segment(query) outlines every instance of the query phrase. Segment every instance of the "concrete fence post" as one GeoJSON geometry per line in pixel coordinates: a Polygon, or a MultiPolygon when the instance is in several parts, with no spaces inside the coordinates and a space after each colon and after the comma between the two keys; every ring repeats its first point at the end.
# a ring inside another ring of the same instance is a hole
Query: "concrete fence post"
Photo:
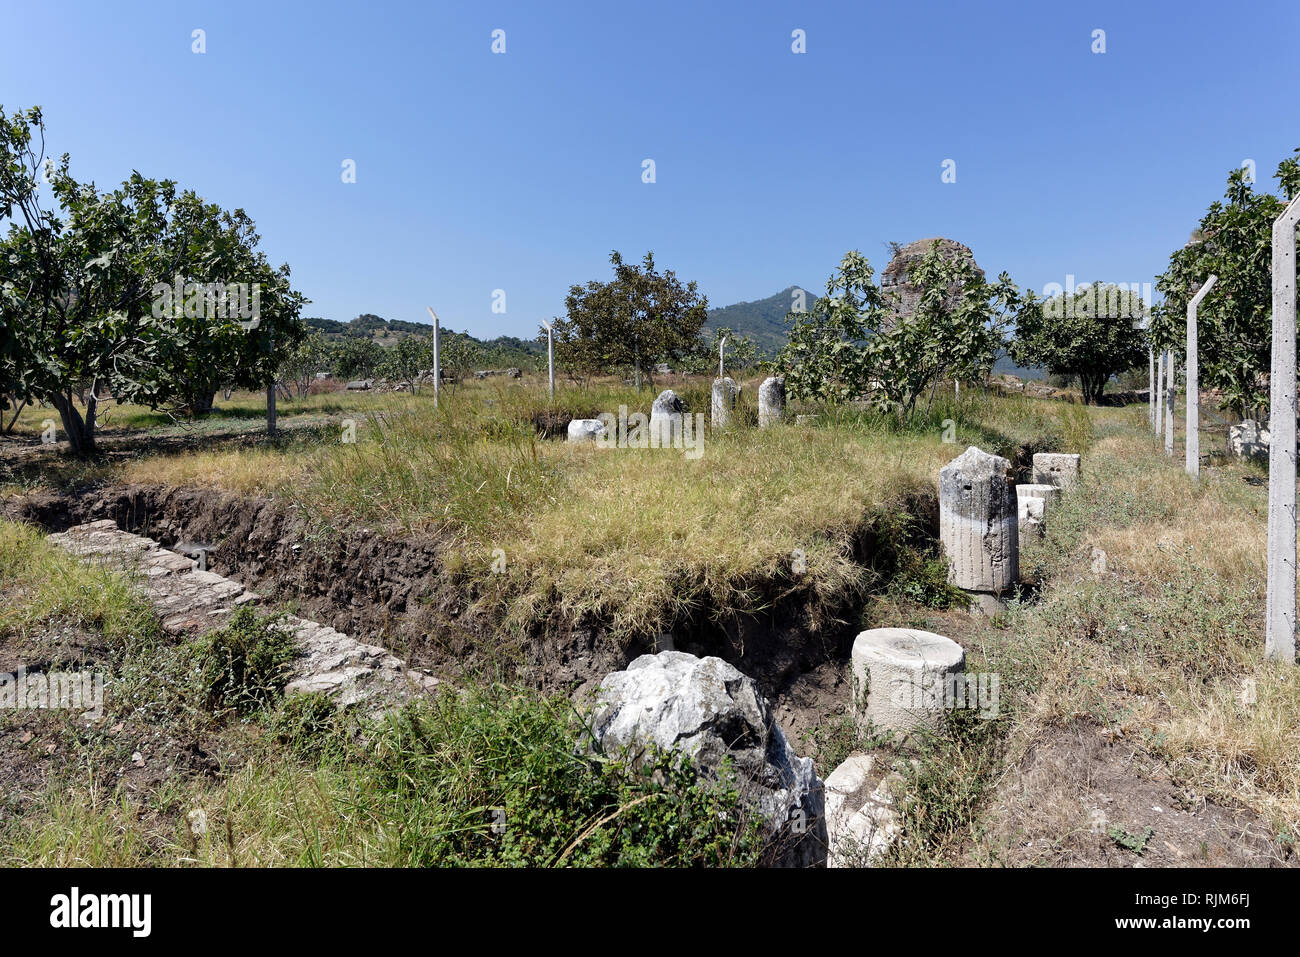
{"type": "Polygon", "coordinates": [[[439,328],[439,320],[432,307],[426,307],[433,320],[433,371],[434,403],[435,409],[438,404],[440,385],[439,328]]]}
{"type": "Polygon", "coordinates": [[[1157,436],[1162,436],[1164,429],[1165,376],[1166,360],[1166,352],[1162,349],[1156,356],[1156,401],[1154,431],[1157,436]]]}
{"type": "Polygon", "coordinates": [[[1148,345],[1149,371],[1149,382],[1148,386],[1149,400],[1149,409],[1148,414],[1150,426],[1153,432],[1156,431],[1156,395],[1155,366],[1155,357],[1153,348],[1148,345]]]}
{"type": "Polygon", "coordinates": [[[1296,659],[1295,627],[1296,577],[1296,377],[1296,269],[1295,252],[1296,226],[1300,219],[1300,196],[1295,197],[1272,226],[1272,348],[1270,386],[1271,431],[1270,442],[1267,605],[1265,657],[1294,664],[1296,659]]]}
{"type": "Polygon", "coordinates": [[[1186,417],[1185,468],[1188,475],[1199,479],[1200,448],[1199,443],[1199,399],[1197,311],[1200,303],[1213,287],[1217,279],[1212,273],[1187,305],[1186,383],[1186,417]]]}
{"type": "Polygon", "coordinates": [[[1175,357],[1172,350],[1166,350],[1165,414],[1164,431],[1165,447],[1166,455],[1172,458],[1174,454],[1174,410],[1176,394],[1175,357]]]}
{"type": "MultiPolygon", "coordinates": [[[[273,373],[268,383],[266,395],[267,421],[267,433],[269,437],[275,437],[277,430],[277,383],[273,373]]],[[[271,354],[274,355],[274,339],[273,334],[270,341],[271,354]]]]}
{"type": "Polygon", "coordinates": [[[553,328],[552,324],[543,322],[542,325],[547,334],[548,358],[548,396],[552,401],[554,398],[554,367],[553,344],[553,328]]]}

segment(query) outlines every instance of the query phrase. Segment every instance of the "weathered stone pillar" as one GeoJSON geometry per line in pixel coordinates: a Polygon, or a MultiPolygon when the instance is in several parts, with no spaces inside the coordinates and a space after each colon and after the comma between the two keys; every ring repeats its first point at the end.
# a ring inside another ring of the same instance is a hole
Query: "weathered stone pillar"
{"type": "Polygon", "coordinates": [[[784,376],[774,376],[766,379],[758,389],[758,423],[761,428],[783,421],[785,417],[785,401],[786,397],[784,376]]]}
{"type": "Polygon", "coordinates": [[[961,589],[975,593],[981,609],[995,611],[999,604],[993,599],[1012,589],[1019,580],[1018,547],[1019,543],[1017,496],[1010,477],[1011,464],[1007,459],[989,454],[972,446],[942,469],[939,482],[940,540],[949,562],[949,581],[961,589]]]}
{"type": "Polygon", "coordinates": [[[1079,479],[1081,455],[1065,453],[1036,453],[1033,457],[1033,479],[1035,484],[1048,485],[1064,488],[1071,486],[1079,479]]]}
{"type": "Polygon", "coordinates": [[[720,377],[715,379],[712,386],[711,407],[711,421],[714,428],[726,428],[731,425],[736,405],[739,390],[734,380],[729,377],[720,377]]]}
{"type": "Polygon", "coordinates": [[[663,390],[655,400],[652,406],[649,425],[649,437],[651,447],[667,448],[681,445],[682,436],[682,416],[685,410],[684,404],[673,390],[663,390]]]}
{"type": "Polygon", "coordinates": [[[864,728],[868,722],[875,727],[906,733],[918,729],[936,730],[941,726],[949,700],[945,690],[954,686],[950,676],[964,672],[964,651],[955,641],[934,633],[904,628],[884,628],[864,631],[855,638],[851,654],[852,692],[852,712],[856,723],[864,728]]]}
{"type": "Polygon", "coordinates": [[[896,804],[896,788],[903,783],[902,775],[896,770],[887,772],[881,777],[874,754],[852,754],[824,780],[827,839],[827,868],[869,867],[886,854],[901,834],[902,828],[896,804]]]}
{"type": "Polygon", "coordinates": [[[1267,456],[1270,436],[1268,432],[1261,429],[1255,420],[1245,419],[1240,424],[1229,427],[1229,450],[1237,458],[1248,459],[1267,456]]]}
{"type": "Polygon", "coordinates": [[[1042,537],[1045,531],[1046,516],[1059,500],[1061,490],[1058,486],[1050,484],[1021,484],[1016,486],[1018,510],[1018,528],[1019,536],[1022,541],[1028,536],[1042,537]]]}

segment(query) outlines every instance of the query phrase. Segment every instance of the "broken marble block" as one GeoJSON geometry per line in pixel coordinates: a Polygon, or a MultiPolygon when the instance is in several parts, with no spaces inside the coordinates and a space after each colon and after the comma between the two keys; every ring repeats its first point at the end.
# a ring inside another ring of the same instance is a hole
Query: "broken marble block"
{"type": "Polygon", "coordinates": [[[605,433],[605,425],[598,419],[575,419],[569,422],[567,429],[566,442],[573,443],[595,442],[597,438],[605,433]]]}
{"type": "Polygon", "coordinates": [[[1047,484],[1067,489],[1079,479],[1081,458],[1078,454],[1056,453],[1036,453],[1033,457],[1033,484],[1047,484]]]}

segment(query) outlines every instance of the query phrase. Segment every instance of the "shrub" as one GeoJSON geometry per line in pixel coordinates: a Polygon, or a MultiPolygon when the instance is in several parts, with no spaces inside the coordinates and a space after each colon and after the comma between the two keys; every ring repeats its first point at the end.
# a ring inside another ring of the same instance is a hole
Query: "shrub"
{"type": "Polygon", "coordinates": [[[367,809],[375,818],[395,822],[384,858],[415,866],[709,866],[753,864],[762,844],[760,824],[743,806],[735,778],[725,772],[717,782],[696,774],[692,764],[673,752],[652,756],[639,764],[587,754],[582,744],[583,727],[566,699],[547,699],[499,685],[441,697],[429,708],[411,707],[392,717],[372,742],[373,778],[364,790],[377,804],[367,809]]]}
{"type": "Polygon", "coordinates": [[[215,710],[230,708],[243,713],[250,713],[261,709],[281,697],[288,678],[287,664],[294,658],[296,651],[291,634],[279,626],[280,616],[260,616],[251,608],[244,606],[235,611],[227,625],[207,636],[198,656],[207,705],[215,710]]]}

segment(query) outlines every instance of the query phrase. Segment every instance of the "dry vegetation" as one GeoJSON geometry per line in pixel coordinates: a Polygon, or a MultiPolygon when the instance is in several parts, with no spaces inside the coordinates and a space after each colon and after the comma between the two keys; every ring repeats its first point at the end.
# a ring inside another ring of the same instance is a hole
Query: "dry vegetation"
{"type": "MultiPolygon", "coordinates": [[[[354,523],[439,536],[450,569],[473,580],[485,605],[509,631],[551,614],[597,617],[616,632],[650,634],[677,619],[759,610],[783,590],[877,600],[873,614],[950,633],[968,648],[968,669],[1002,676],[1002,714],[994,721],[956,721],[945,735],[912,750],[898,863],[1133,863],[1145,851],[1137,805],[1172,799],[1203,827],[1204,861],[1250,846],[1247,862],[1294,860],[1300,810],[1300,674],[1262,661],[1265,497],[1257,467],[1215,462],[1197,485],[1146,431],[1145,409],[1090,409],[1066,403],[967,395],[960,404],[944,400],[906,431],[866,412],[823,409],[820,424],[710,436],[704,457],[692,462],[676,451],[599,450],[542,438],[538,426],[627,405],[646,410],[651,397],[611,384],[564,392],[553,405],[536,384],[470,384],[435,412],[427,396],[315,396],[281,409],[287,433],[279,443],[151,453],[146,441],[130,455],[75,474],[75,480],[199,484],[283,498],[336,525],[354,523]],[[1053,515],[1046,541],[1023,548],[1023,570],[1034,585],[1006,616],[988,623],[927,607],[924,591],[891,591],[852,556],[854,538],[933,488],[939,467],[968,443],[1009,454],[1028,443],[1085,452],[1084,480],[1053,515]],[[1101,831],[1090,817],[1102,788],[1120,797],[1101,831]],[[358,421],[356,445],[338,442],[341,418],[358,421]],[[807,557],[807,575],[793,576],[789,561],[797,548],[807,557]],[[941,441],[947,418],[956,421],[957,444],[941,441]],[[505,574],[491,574],[495,548],[506,557],[505,574]],[[295,432],[296,417],[324,419],[295,432]]],[[[278,712],[218,735],[238,757],[210,776],[187,776],[129,793],[101,782],[71,782],[30,799],[9,821],[14,860],[90,863],[184,862],[359,863],[470,860],[511,863],[489,845],[406,845],[379,823],[396,810],[367,792],[389,778],[310,722],[286,737],[278,712]],[[195,806],[226,822],[197,840],[184,817],[195,806]]],[[[80,608],[62,564],[30,533],[8,527],[0,538],[0,562],[21,599],[0,614],[0,640],[30,642],[80,608]]],[[[436,753],[450,758],[465,740],[566,741],[552,706],[515,715],[541,738],[486,723],[488,713],[529,696],[489,691],[484,707],[431,718],[434,735],[436,753]]],[[[410,753],[430,786],[464,790],[462,811],[514,798],[474,777],[472,786],[418,748],[410,753]]],[[[840,719],[829,714],[818,734],[821,770],[856,743],[840,719]]],[[[579,826],[554,823],[530,862],[544,862],[579,826]]],[[[719,843],[683,850],[679,859],[744,861],[719,843]]],[[[89,602],[75,626],[114,636],[112,621],[89,602]]],[[[590,813],[642,786],[621,779],[592,799],[590,813]]],[[[1168,830],[1152,839],[1170,848],[1168,863],[1181,862],[1188,835],[1168,830]]],[[[454,826],[427,808],[404,820],[412,828],[454,826]]],[[[707,408],[702,384],[679,386],[692,408],[707,408]]],[[[257,397],[242,397],[225,414],[256,413],[257,397]]],[[[594,862],[639,860],[631,846],[594,862]]],[[[556,787],[580,787],[557,770],[556,787]]],[[[526,794],[536,780],[513,783],[526,794]]]]}

